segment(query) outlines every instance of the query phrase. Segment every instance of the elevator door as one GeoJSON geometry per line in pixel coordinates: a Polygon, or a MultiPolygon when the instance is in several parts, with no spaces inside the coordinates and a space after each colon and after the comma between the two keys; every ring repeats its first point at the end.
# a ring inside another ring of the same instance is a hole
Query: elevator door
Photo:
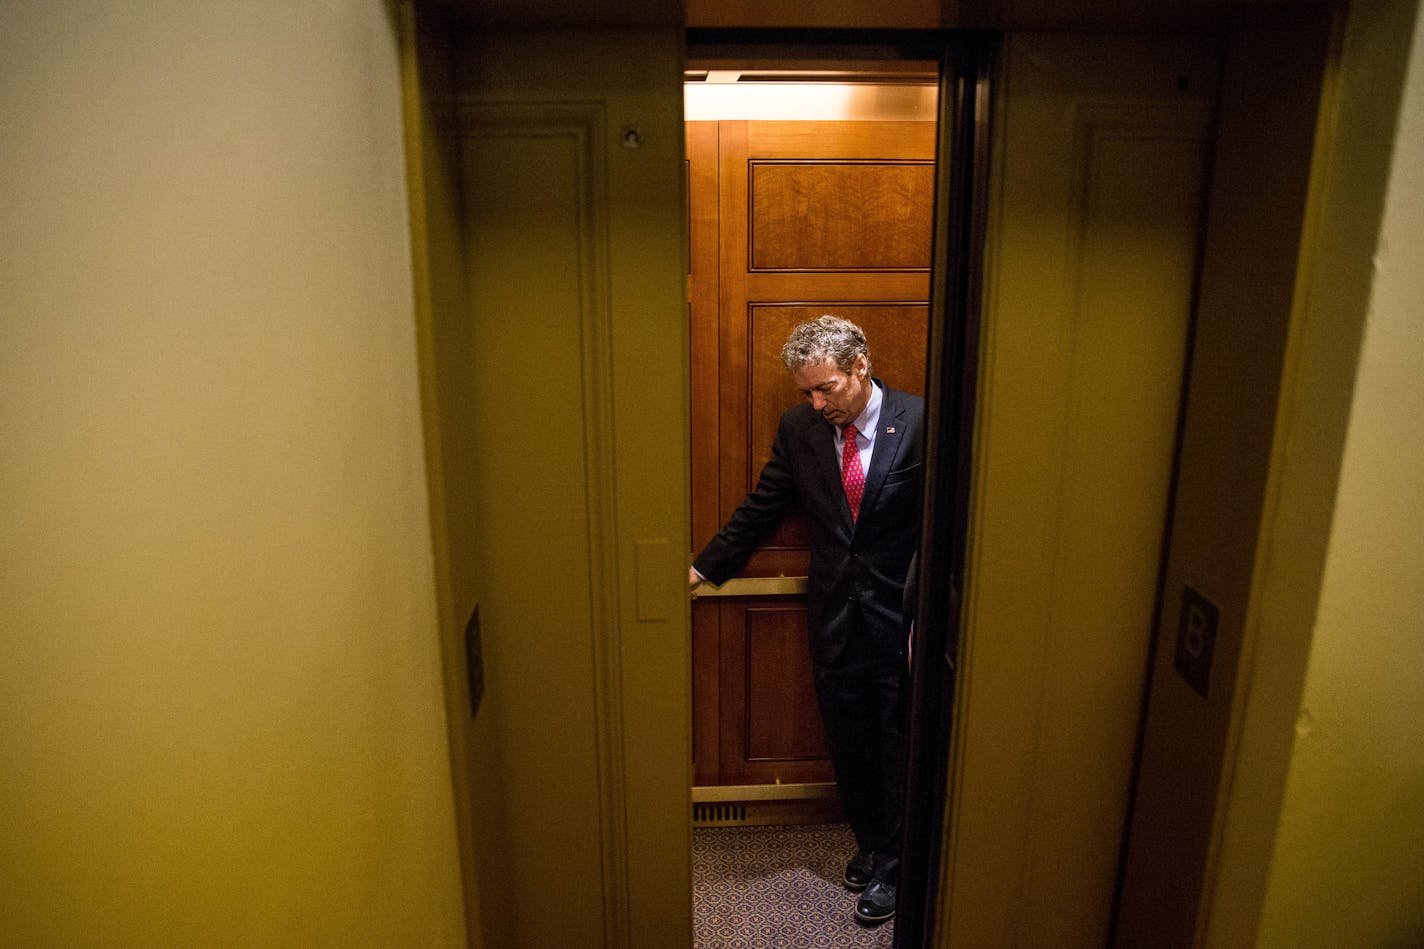
{"type": "MultiPolygon", "coordinates": [[[[933,121],[734,121],[688,122],[687,145],[691,233],[692,527],[694,550],[700,549],[751,490],[768,457],[779,415],[801,399],[779,358],[780,346],[794,323],[828,313],[852,319],[868,334],[874,375],[893,388],[923,394],[933,202],[935,130],[933,121]]],[[[739,577],[720,592],[747,594],[699,596],[693,607],[694,782],[700,786],[827,782],[832,780],[811,681],[803,584],[808,565],[807,530],[799,517],[791,516],[754,553],[739,577]]]]}
{"type": "Polygon", "coordinates": [[[1102,946],[1108,944],[1123,830],[1130,798],[1170,491],[1212,138],[1211,110],[1219,68],[1213,44],[1196,38],[1098,37],[1046,35],[1008,36],[1002,53],[986,243],[984,309],[977,355],[978,382],[964,609],[957,653],[951,779],[939,915],[943,946],[1102,946]]]}

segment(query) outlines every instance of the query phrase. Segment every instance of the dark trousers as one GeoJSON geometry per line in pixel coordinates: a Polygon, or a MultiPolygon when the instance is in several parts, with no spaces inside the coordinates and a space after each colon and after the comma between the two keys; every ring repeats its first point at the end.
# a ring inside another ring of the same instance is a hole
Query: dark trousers
{"type": "Polygon", "coordinates": [[[854,658],[831,666],[815,666],[814,680],[823,722],[844,810],[860,849],[873,855],[873,875],[886,883],[897,882],[904,803],[908,691],[908,672],[903,662],[888,662],[878,659],[854,658]]]}

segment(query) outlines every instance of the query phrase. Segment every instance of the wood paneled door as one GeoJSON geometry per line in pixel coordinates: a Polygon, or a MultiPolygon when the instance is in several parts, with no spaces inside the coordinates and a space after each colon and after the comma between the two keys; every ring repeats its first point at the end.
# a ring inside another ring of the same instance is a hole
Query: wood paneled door
{"type": "MultiPolygon", "coordinates": [[[[867,331],[874,375],[900,390],[923,393],[933,204],[935,129],[934,122],[721,121],[688,122],[692,416],[692,531],[695,554],[743,500],[769,457],[779,415],[800,398],[778,355],[792,325],[827,312],[854,320],[867,331]]],[[[700,597],[693,605],[694,781],[699,786],[832,781],[811,678],[803,594],[700,597]]],[[[752,555],[741,578],[805,578],[808,561],[808,531],[793,515],[752,555]]]]}

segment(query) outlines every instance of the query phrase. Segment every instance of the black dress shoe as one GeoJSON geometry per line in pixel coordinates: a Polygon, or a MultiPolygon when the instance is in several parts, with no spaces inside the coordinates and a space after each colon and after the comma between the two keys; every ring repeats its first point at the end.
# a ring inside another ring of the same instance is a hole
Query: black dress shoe
{"type": "Polygon", "coordinates": [[[895,913],[896,885],[875,879],[868,886],[856,902],[855,917],[863,923],[870,925],[878,925],[892,918],[895,913]]]}
{"type": "Polygon", "coordinates": [[[846,888],[852,892],[859,892],[865,889],[873,877],[873,855],[865,851],[858,851],[845,868],[843,880],[846,888]]]}

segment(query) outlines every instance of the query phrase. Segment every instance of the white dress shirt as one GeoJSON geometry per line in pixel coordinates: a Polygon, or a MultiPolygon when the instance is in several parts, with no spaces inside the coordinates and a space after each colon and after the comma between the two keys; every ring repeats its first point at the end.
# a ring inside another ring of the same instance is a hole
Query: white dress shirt
{"type": "MultiPolygon", "coordinates": [[[[857,432],[856,441],[859,452],[862,471],[868,474],[883,397],[880,387],[872,382],[870,397],[864,410],[853,422],[857,432]]],[[[844,435],[842,427],[834,426],[834,442],[836,453],[843,466],[844,435]]]]}

